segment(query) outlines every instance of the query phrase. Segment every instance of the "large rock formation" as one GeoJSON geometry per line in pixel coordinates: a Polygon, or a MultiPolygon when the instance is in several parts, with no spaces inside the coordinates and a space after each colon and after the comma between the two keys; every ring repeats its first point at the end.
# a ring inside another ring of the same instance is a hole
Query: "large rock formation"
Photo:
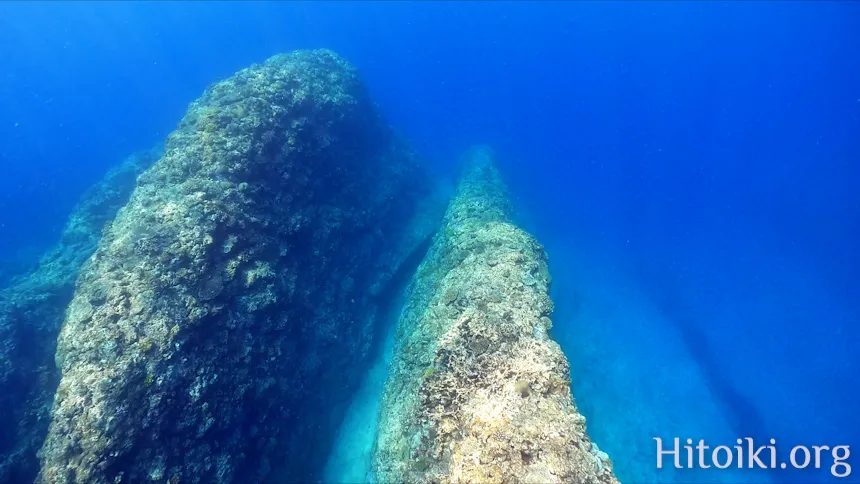
{"type": "Polygon", "coordinates": [[[375,480],[384,483],[494,483],[511,482],[536,483],[617,483],[609,459],[587,437],[584,417],[578,412],[571,395],[568,363],[559,346],[547,336],[553,304],[548,294],[550,279],[545,252],[535,239],[511,223],[511,209],[504,186],[487,149],[474,149],[467,154],[465,173],[440,229],[410,286],[397,330],[397,341],[383,399],[374,462],[375,480]]]}
{"type": "Polygon", "coordinates": [[[82,271],[58,341],[57,362],[62,371],[48,436],[41,451],[40,482],[85,483],[308,482],[321,466],[353,384],[362,370],[361,363],[372,342],[373,320],[396,270],[433,233],[445,207],[436,211],[430,183],[413,154],[383,122],[353,68],[331,52],[322,50],[275,56],[207,89],[167,140],[164,156],[139,178],[139,185],[82,271]]]}
{"type": "Polygon", "coordinates": [[[0,430],[0,483],[32,482],[38,471],[37,452],[47,434],[52,400],[59,380],[59,373],[54,363],[56,342],[67,306],[72,298],[79,270],[95,250],[104,227],[128,200],[138,175],[159,156],[156,150],[133,155],[108,173],[102,181],[87,191],[75,208],[57,244],[42,256],[35,268],[11,280],[10,285],[0,292],[0,430]]]}

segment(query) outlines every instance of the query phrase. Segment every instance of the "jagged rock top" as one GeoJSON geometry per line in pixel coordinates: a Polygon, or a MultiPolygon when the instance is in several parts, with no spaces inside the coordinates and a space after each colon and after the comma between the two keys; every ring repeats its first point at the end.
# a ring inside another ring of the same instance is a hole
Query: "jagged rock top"
{"type": "Polygon", "coordinates": [[[373,476],[378,482],[437,483],[497,482],[550,483],[554,482],[617,483],[609,458],[588,438],[584,417],[578,412],[571,395],[569,366],[559,346],[548,335],[552,305],[548,292],[550,280],[544,248],[531,236],[513,225],[506,189],[487,148],[475,148],[466,155],[464,173],[457,192],[446,213],[443,224],[409,288],[398,328],[395,352],[386,387],[379,424],[373,476]]]}

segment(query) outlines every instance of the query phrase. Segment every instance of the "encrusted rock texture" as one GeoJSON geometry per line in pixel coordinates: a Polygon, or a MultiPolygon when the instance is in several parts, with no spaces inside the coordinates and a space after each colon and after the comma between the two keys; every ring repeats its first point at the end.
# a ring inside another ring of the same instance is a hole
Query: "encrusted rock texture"
{"type": "Polygon", "coordinates": [[[329,50],[314,50],[278,55],[209,87],[190,107],[176,130],[167,138],[164,156],[142,175],[129,203],[121,210],[83,270],[58,340],[56,359],[62,373],[53,408],[49,433],[41,452],[40,483],[195,483],[310,482],[321,468],[363,362],[372,345],[373,322],[389,283],[400,265],[434,233],[443,214],[444,203],[436,211],[431,182],[416,155],[384,122],[354,68],[329,50]]]}
{"type": "Polygon", "coordinates": [[[0,430],[0,483],[33,482],[39,469],[37,452],[47,434],[52,401],[59,379],[59,372],[54,363],[56,343],[66,308],[73,297],[77,276],[84,263],[93,253],[104,228],[128,200],[138,176],[158,158],[158,150],[133,155],[107,173],[101,181],[86,192],[76,206],[62,233],[59,242],[41,257],[35,267],[11,280],[8,286],[0,292],[0,430]]]}
{"type": "Polygon", "coordinates": [[[548,335],[553,305],[549,295],[550,276],[544,249],[533,237],[511,223],[512,211],[505,186],[494,164],[492,152],[486,147],[474,147],[464,157],[465,168],[456,194],[449,206],[440,229],[410,285],[397,330],[395,350],[386,385],[378,429],[372,479],[382,483],[617,483],[609,458],[587,437],[585,418],[578,412],[571,394],[569,365],[559,346],[548,335]]]}

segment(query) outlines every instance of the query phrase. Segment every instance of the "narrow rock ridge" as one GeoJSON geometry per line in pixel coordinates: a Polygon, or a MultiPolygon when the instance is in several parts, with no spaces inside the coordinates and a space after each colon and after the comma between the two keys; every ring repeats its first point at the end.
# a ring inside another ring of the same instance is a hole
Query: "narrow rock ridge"
{"type": "Polygon", "coordinates": [[[545,250],[534,238],[511,223],[511,205],[489,148],[477,147],[465,154],[465,171],[435,239],[411,283],[397,329],[397,341],[383,399],[371,478],[382,483],[561,483],[617,483],[610,460],[587,436],[585,418],[578,412],[570,391],[569,365],[559,346],[548,335],[553,304],[548,293],[550,281],[545,250]]]}
{"type": "Polygon", "coordinates": [[[178,128],[167,139],[164,156],[140,177],[138,187],[100,242],[96,252],[83,269],[59,337],[56,359],[62,373],[41,458],[40,483],[148,483],[311,482],[317,478],[372,343],[374,319],[397,267],[435,231],[445,206],[434,201],[431,180],[416,156],[383,121],[354,68],[329,50],[318,50],[279,55],[213,85],[188,110],[178,128]]]}
{"type": "Polygon", "coordinates": [[[82,266],[95,250],[104,228],[128,200],[138,176],[160,156],[160,150],[155,149],[132,155],[108,172],[102,180],[83,194],[65,226],[59,241],[41,257],[33,269],[12,279],[7,287],[0,291],[0,430],[0,483],[14,484],[34,481],[39,467],[37,452],[47,434],[52,401],[60,376],[54,362],[56,343],[66,308],[72,298],[76,279],[82,266]]]}

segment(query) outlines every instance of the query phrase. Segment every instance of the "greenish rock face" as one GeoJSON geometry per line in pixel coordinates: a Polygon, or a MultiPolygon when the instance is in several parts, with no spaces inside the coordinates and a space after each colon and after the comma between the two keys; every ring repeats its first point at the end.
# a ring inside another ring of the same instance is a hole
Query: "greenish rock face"
{"type": "Polygon", "coordinates": [[[141,176],[136,190],[104,235],[95,254],[83,268],[58,341],[56,360],[62,372],[41,457],[40,481],[53,483],[192,482],[308,482],[319,471],[372,341],[374,320],[395,271],[434,231],[444,208],[433,195],[432,183],[409,148],[396,137],[380,117],[354,69],[331,51],[317,50],[274,56],[206,89],[167,140],[163,157],[141,176]]]}
{"type": "Polygon", "coordinates": [[[95,250],[103,229],[128,200],[138,176],[160,156],[159,149],[133,155],[107,173],[104,179],[87,191],[76,206],[65,227],[58,243],[42,256],[35,268],[14,278],[0,293],[0,430],[0,483],[33,482],[40,465],[36,454],[47,434],[52,400],[60,377],[54,362],[56,342],[66,309],[73,295],[75,282],[82,266],[95,250]]]}
{"type": "Polygon", "coordinates": [[[548,337],[553,305],[549,295],[550,278],[544,249],[534,238],[511,223],[511,205],[489,149],[475,147],[464,156],[465,168],[457,192],[449,205],[441,227],[407,291],[381,409],[373,462],[374,480],[386,483],[508,483],[617,483],[608,457],[591,442],[586,432],[585,419],[578,412],[571,396],[569,366],[559,346],[548,337]]]}

